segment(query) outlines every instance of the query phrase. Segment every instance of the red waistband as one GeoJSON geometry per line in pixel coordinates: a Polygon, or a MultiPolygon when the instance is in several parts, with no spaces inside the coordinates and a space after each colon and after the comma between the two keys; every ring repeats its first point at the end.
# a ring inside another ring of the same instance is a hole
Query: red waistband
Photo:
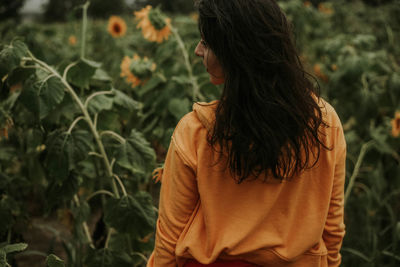
{"type": "Polygon", "coordinates": [[[213,263],[209,264],[202,264],[198,262],[195,260],[189,260],[185,263],[184,267],[201,267],[205,266],[212,267],[259,267],[259,265],[257,265],[244,261],[239,260],[233,261],[228,261],[218,260],[213,263]]]}

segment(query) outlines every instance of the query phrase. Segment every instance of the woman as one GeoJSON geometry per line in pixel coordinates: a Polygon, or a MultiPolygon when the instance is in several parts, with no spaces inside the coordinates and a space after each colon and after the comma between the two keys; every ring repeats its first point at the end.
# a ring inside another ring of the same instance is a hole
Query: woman
{"type": "Polygon", "coordinates": [[[346,145],[340,120],[332,107],[319,97],[302,66],[294,46],[288,21],[274,0],[198,0],[197,5],[199,12],[199,27],[202,38],[195,50],[196,55],[201,57],[213,84],[224,84],[220,100],[209,103],[195,103],[192,112],[183,117],[174,131],[163,172],[155,248],[147,266],[291,266],[300,267],[339,266],[341,259],[339,251],[345,231],[343,221],[343,205],[346,145]]]}

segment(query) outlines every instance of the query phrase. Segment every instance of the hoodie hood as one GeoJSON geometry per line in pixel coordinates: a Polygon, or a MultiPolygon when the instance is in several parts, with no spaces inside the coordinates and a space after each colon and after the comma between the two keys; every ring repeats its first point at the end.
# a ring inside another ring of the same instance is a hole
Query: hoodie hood
{"type": "Polygon", "coordinates": [[[210,132],[211,132],[215,123],[215,111],[218,105],[218,101],[216,100],[208,103],[204,102],[197,102],[193,104],[193,111],[196,115],[204,127],[210,132]]]}

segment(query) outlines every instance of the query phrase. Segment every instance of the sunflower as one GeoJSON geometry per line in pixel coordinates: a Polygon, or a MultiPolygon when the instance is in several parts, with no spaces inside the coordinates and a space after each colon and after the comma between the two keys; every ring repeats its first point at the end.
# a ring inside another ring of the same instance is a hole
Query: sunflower
{"type": "Polygon", "coordinates": [[[75,46],[77,42],[77,39],[75,35],[70,35],[68,39],[68,41],[71,46],[75,46]]]}
{"type": "Polygon", "coordinates": [[[108,32],[113,36],[111,37],[118,38],[124,36],[126,33],[127,27],[125,21],[121,18],[117,16],[112,16],[109,18],[108,27],[108,32]]]}
{"type": "Polygon", "coordinates": [[[120,76],[125,77],[127,82],[131,84],[132,88],[137,87],[135,86],[143,85],[151,75],[156,68],[156,64],[154,63],[145,56],[142,60],[136,53],[132,58],[125,56],[121,63],[121,71],[120,76]]]}
{"type": "Polygon", "coordinates": [[[396,111],[395,114],[395,116],[391,121],[392,130],[391,133],[393,137],[398,137],[400,134],[400,111],[396,111]]]}
{"type": "Polygon", "coordinates": [[[171,28],[170,19],[163,16],[159,8],[154,9],[149,5],[139,11],[134,12],[135,17],[138,21],[137,28],[141,28],[144,38],[150,41],[154,42],[161,43],[168,38],[171,33],[171,28]]]}

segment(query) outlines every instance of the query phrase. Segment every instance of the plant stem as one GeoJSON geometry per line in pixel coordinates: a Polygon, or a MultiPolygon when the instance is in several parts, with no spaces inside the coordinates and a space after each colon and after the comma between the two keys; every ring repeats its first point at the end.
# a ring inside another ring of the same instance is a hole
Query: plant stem
{"type": "Polygon", "coordinates": [[[123,137],[116,133],[112,131],[106,130],[108,131],[102,131],[100,134],[100,136],[107,135],[111,136],[115,139],[119,141],[121,144],[125,144],[126,142],[126,141],[123,137]]]}
{"type": "Polygon", "coordinates": [[[185,63],[186,68],[188,72],[190,81],[192,85],[193,89],[193,101],[198,101],[196,100],[204,101],[205,99],[203,95],[201,94],[199,85],[198,85],[196,77],[194,77],[192,67],[189,60],[189,56],[186,49],[185,45],[176,28],[175,28],[171,26],[171,30],[174,35],[174,36],[178,43],[178,45],[183,55],[185,63]]]}
{"type": "Polygon", "coordinates": [[[99,190],[95,192],[90,195],[86,198],[86,201],[88,201],[94,197],[94,196],[99,195],[108,195],[112,197],[115,197],[114,194],[106,190],[99,190]]]}
{"type": "Polygon", "coordinates": [[[52,73],[62,81],[67,90],[71,95],[74,100],[79,107],[85,118],[94,137],[103,159],[107,172],[108,177],[111,179],[111,184],[114,195],[118,198],[120,198],[119,192],[116,184],[113,178],[113,174],[110,162],[105,151],[103,144],[91,118],[87,110],[78,96],[73,89],[65,79],[55,70],[44,62],[36,58],[30,53],[31,59],[40,65],[48,71],[52,73]]]}
{"type": "Polygon", "coordinates": [[[351,177],[348,185],[345,192],[344,201],[344,205],[346,205],[348,197],[349,197],[353,187],[356,179],[359,173],[360,168],[364,157],[366,153],[370,147],[374,142],[373,140],[370,141],[363,144],[360,150],[360,154],[359,155],[355,166],[351,177]]]}
{"type": "MultiPolygon", "coordinates": [[[[84,231],[89,243],[90,247],[94,249],[95,247],[93,243],[93,241],[91,237],[89,229],[87,224],[85,220],[83,223],[82,221],[82,224],[84,231]]],[[[74,201],[78,208],[79,206],[80,208],[80,204],[79,199],[76,193],[73,198],[74,198],[74,201]]]]}
{"type": "Polygon", "coordinates": [[[82,20],[83,20],[82,26],[82,30],[81,47],[81,58],[83,59],[85,56],[86,37],[87,21],[87,10],[90,4],[90,2],[88,1],[82,6],[83,10],[83,16],[82,20]]]}

